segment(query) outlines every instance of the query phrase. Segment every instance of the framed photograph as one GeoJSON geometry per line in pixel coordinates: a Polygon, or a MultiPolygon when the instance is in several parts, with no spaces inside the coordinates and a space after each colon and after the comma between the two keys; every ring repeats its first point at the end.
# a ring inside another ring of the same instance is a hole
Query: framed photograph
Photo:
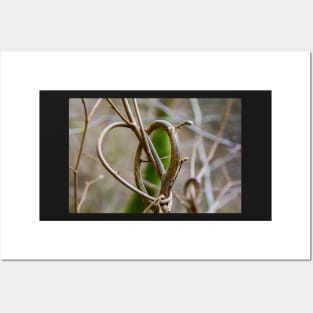
{"type": "Polygon", "coordinates": [[[222,220],[271,220],[271,91],[40,91],[40,216],[41,220],[222,220]],[[48,195],[52,184],[58,196],[52,202],[48,195]],[[58,135],[52,124],[58,117],[60,127],[58,135]],[[259,184],[249,184],[257,175],[259,184]],[[263,167],[259,167],[259,156],[263,159],[263,167]],[[59,152],[53,163],[50,156],[59,152]],[[250,161],[242,165],[242,156],[250,161]],[[145,148],[145,139],[151,147],[145,148]],[[257,121],[253,118],[256,114],[260,117],[257,121]],[[55,136],[55,141],[45,140],[55,136]],[[243,188],[245,196],[241,196],[243,188]]]}
{"type": "Polygon", "coordinates": [[[309,139],[310,119],[310,54],[306,52],[259,53],[255,52],[213,53],[156,53],[152,52],[110,53],[51,53],[28,52],[24,53],[5,53],[1,54],[2,158],[2,183],[1,256],[5,259],[67,259],[240,260],[244,259],[255,260],[310,259],[310,206],[309,181],[310,147],[309,139]],[[295,118],[294,109],[301,110],[303,118],[295,118]],[[301,143],[301,154],[295,145],[301,143]]]}

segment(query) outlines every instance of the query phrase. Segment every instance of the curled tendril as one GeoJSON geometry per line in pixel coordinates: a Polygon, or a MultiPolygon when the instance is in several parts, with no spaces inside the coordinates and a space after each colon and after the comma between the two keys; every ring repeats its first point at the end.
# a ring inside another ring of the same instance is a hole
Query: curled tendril
{"type": "MultiPolygon", "coordinates": [[[[161,181],[161,185],[160,189],[159,196],[164,196],[168,199],[169,197],[170,201],[164,204],[164,202],[160,201],[161,209],[166,212],[171,210],[172,202],[172,188],[180,168],[180,156],[178,138],[175,127],[167,121],[163,120],[155,120],[150,123],[145,130],[148,136],[156,129],[161,129],[166,132],[170,142],[171,152],[170,159],[170,163],[167,170],[164,170],[160,176],[161,181]]],[[[139,143],[136,153],[134,163],[134,169],[135,181],[137,188],[146,194],[148,193],[144,184],[144,181],[141,172],[141,166],[142,162],[141,157],[143,147],[142,143],[139,143]]]]}
{"type": "Polygon", "coordinates": [[[199,211],[198,205],[200,200],[201,190],[201,184],[197,178],[193,177],[190,177],[186,182],[184,186],[184,195],[186,198],[189,205],[188,210],[193,213],[198,213],[199,211]],[[190,190],[193,186],[194,190],[190,190]]]}
{"type": "MultiPolygon", "coordinates": [[[[167,121],[157,120],[150,123],[145,131],[148,136],[156,129],[163,129],[167,134],[170,140],[171,150],[170,164],[166,172],[164,169],[160,172],[161,184],[159,196],[155,197],[149,194],[145,188],[141,172],[141,162],[142,164],[141,156],[143,145],[140,140],[136,153],[134,165],[135,164],[134,168],[136,187],[120,176],[118,172],[112,168],[103,155],[102,148],[104,138],[112,129],[123,127],[133,130],[133,125],[123,122],[112,123],[102,130],[98,140],[97,149],[98,158],[107,171],[121,183],[126,187],[140,195],[142,198],[150,203],[153,212],[155,207],[157,207],[157,212],[162,213],[169,213],[172,203],[172,188],[180,166],[180,155],[178,147],[178,138],[175,129],[176,128],[167,121]]],[[[148,140],[150,145],[152,145],[151,140],[148,140]]]]}

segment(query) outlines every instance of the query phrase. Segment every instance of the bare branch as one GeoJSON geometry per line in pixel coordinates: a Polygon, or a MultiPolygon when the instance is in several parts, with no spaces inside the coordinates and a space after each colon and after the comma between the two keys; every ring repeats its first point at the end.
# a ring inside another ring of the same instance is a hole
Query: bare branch
{"type": "Polygon", "coordinates": [[[208,213],[216,213],[217,209],[219,208],[220,202],[224,195],[234,186],[242,185],[241,184],[241,180],[235,180],[237,181],[232,181],[227,183],[222,189],[216,199],[216,200],[213,205],[209,208],[208,213]]]}
{"type": "Polygon", "coordinates": [[[136,118],[138,122],[139,126],[139,130],[141,135],[141,138],[143,142],[144,148],[146,152],[148,158],[153,165],[155,169],[160,169],[159,164],[157,164],[158,155],[157,155],[156,151],[154,156],[152,153],[151,150],[152,143],[149,142],[148,136],[145,131],[142,120],[140,112],[138,106],[137,101],[134,97],[133,101],[135,112],[136,118]]]}
{"type": "Polygon", "coordinates": [[[106,98],[107,102],[111,105],[112,108],[120,117],[126,124],[130,124],[130,121],[125,117],[114,103],[110,98],[106,98]]]}
{"type": "Polygon", "coordinates": [[[103,98],[99,98],[95,104],[92,108],[89,114],[88,118],[88,122],[90,122],[92,118],[92,117],[94,114],[99,105],[103,100],[103,98]]]}
{"type": "Polygon", "coordinates": [[[231,201],[237,198],[237,199],[241,192],[241,188],[232,188],[228,193],[224,195],[224,197],[220,200],[218,205],[216,209],[218,210],[219,209],[223,207],[231,201]]]}
{"type": "Polygon", "coordinates": [[[80,210],[86,198],[87,194],[88,191],[91,186],[104,178],[103,174],[102,176],[101,174],[100,176],[90,181],[87,181],[85,184],[85,188],[83,192],[83,194],[79,203],[77,207],[77,212],[75,213],[80,213],[80,210]]]}
{"type": "MultiPolygon", "coordinates": [[[[197,141],[195,141],[192,151],[192,158],[191,165],[190,169],[191,177],[195,177],[195,167],[196,153],[198,153],[203,166],[206,162],[207,158],[204,145],[203,138],[199,136],[197,141]]],[[[212,184],[211,179],[211,172],[210,165],[208,165],[204,175],[204,193],[208,207],[214,202],[214,197],[212,184]]],[[[200,105],[198,99],[192,98],[190,100],[192,109],[194,113],[195,126],[202,128],[202,113],[200,105]]],[[[191,185],[191,190],[192,198],[195,198],[195,188],[191,185]]]]}
{"type": "MultiPolygon", "coordinates": [[[[188,129],[194,132],[204,138],[208,140],[213,141],[217,139],[219,143],[226,146],[230,148],[234,147],[236,144],[233,142],[227,139],[221,137],[219,138],[215,135],[207,132],[203,130],[195,125],[191,125],[193,126],[187,126],[188,129]]],[[[170,109],[160,101],[157,99],[149,99],[149,103],[150,103],[164,112],[171,117],[172,120],[178,123],[179,123],[183,122],[186,118],[181,114],[177,112],[175,112],[170,109]]],[[[147,105],[148,105],[148,102],[143,101],[142,104],[147,105]]]]}
{"type": "Polygon", "coordinates": [[[134,117],[129,104],[127,98],[123,98],[121,99],[127,116],[130,123],[131,124],[132,124],[137,127],[137,125],[134,117]]]}
{"type": "Polygon", "coordinates": [[[74,178],[74,207],[75,213],[77,213],[78,203],[78,187],[79,179],[78,174],[81,157],[85,141],[87,132],[88,122],[88,114],[85,100],[82,98],[81,100],[83,105],[84,111],[84,127],[81,141],[79,151],[77,157],[77,158],[73,172],[74,178]]]}
{"type": "Polygon", "coordinates": [[[197,177],[200,181],[201,179],[204,174],[209,163],[210,163],[214,156],[216,151],[219,144],[219,137],[220,139],[222,135],[226,126],[227,121],[231,108],[233,101],[233,99],[227,99],[226,107],[225,108],[223,118],[218,132],[216,136],[216,138],[208,154],[206,163],[203,166],[199,172],[197,176],[197,177]]]}

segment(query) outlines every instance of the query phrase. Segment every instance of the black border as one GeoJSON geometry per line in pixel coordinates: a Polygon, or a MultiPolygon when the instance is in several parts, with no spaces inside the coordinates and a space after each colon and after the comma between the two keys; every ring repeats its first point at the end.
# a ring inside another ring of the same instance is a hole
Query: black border
{"type": "Polygon", "coordinates": [[[271,91],[40,91],[40,221],[76,221],[111,221],[146,221],[150,220],[157,221],[209,221],[270,221],[272,217],[271,208],[271,109],[271,91]],[[69,108],[68,104],[69,98],[84,98],[110,97],[171,98],[177,97],[182,98],[242,98],[242,213],[236,214],[189,214],[162,214],[158,215],[142,214],[122,214],[116,213],[94,214],[74,214],[68,212],[68,180],[69,176],[68,161],[68,124],[69,108]]]}

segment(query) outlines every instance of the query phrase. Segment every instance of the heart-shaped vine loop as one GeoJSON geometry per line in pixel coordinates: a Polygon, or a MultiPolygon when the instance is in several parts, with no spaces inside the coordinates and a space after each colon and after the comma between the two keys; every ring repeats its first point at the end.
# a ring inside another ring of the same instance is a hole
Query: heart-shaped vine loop
{"type": "MultiPolygon", "coordinates": [[[[145,130],[136,99],[133,99],[134,115],[127,99],[123,97],[122,102],[126,115],[120,111],[111,99],[107,99],[113,109],[114,109],[124,122],[118,122],[112,123],[102,130],[98,140],[97,151],[98,157],[101,163],[110,174],[126,187],[140,195],[148,204],[147,208],[142,212],[147,213],[151,212],[158,213],[169,213],[172,205],[172,189],[182,164],[187,159],[180,160],[180,156],[178,138],[176,130],[180,127],[174,127],[170,122],[163,120],[155,120],[150,123],[145,130]],[[102,151],[103,142],[106,135],[112,130],[121,127],[128,128],[134,132],[139,142],[135,155],[134,166],[134,175],[136,187],[119,175],[118,171],[114,170],[105,158],[102,151]],[[141,164],[142,162],[141,155],[144,149],[149,161],[153,166],[161,180],[161,184],[159,194],[157,197],[150,195],[145,187],[141,171],[141,164]],[[159,156],[149,136],[153,131],[159,129],[165,131],[169,139],[171,151],[170,156],[170,163],[167,169],[165,169],[159,156]]],[[[186,124],[187,122],[182,123],[186,124]]]]}
{"type": "MultiPolygon", "coordinates": [[[[163,212],[170,211],[166,208],[171,208],[172,196],[170,189],[171,189],[167,181],[169,180],[173,182],[173,174],[171,173],[176,173],[175,167],[177,163],[175,158],[172,162],[172,157],[169,169],[172,170],[166,172],[165,176],[162,178],[161,176],[161,184],[160,195],[156,197],[149,195],[145,187],[144,187],[141,173],[136,172],[135,177],[137,187],[136,187],[130,183],[119,174],[119,172],[112,168],[112,167],[106,159],[103,154],[102,149],[103,142],[105,137],[109,132],[115,128],[119,128],[123,127],[127,128],[132,129],[132,126],[126,123],[122,122],[117,122],[109,125],[104,129],[102,131],[100,135],[98,140],[97,151],[98,156],[101,163],[108,172],[127,188],[135,192],[141,196],[144,200],[155,205],[160,205],[163,212]]],[[[176,137],[172,133],[172,129],[167,130],[171,135],[172,140],[174,149],[171,149],[171,151],[175,151],[175,157],[179,157],[179,153],[177,152],[176,137]]],[[[139,143],[137,150],[136,156],[141,154],[143,144],[139,143]]],[[[140,163],[139,159],[135,164],[139,164],[134,169],[140,170],[140,163]]],[[[151,128],[151,133],[155,128],[151,128]]]]}

